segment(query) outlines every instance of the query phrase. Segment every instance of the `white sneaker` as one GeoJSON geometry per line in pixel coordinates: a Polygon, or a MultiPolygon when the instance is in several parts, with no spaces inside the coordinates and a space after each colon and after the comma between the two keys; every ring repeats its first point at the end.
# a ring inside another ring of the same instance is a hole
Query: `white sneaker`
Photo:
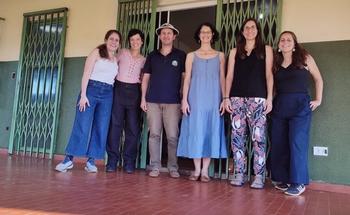
{"type": "Polygon", "coordinates": [[[230,183],[232,186],[236,186],[240,187],[244,185],[244,175],[242,174],[235,174],[234,177],[230,182],[230,183]]]}
{"type": "Polygon", "coordinates": [[[91,173],[97,173],[98,171],[97,167],[96,166],[96,165],[89,163],[91,162],[86,162],[86,165],[84,169],[88,172],[91,173]]]}
{"type": "Polygon", "coordinates": [[[264,177],[261,175],[256,175],[254,180],[250,187],[256,189],[263,189],[264,185],[264,177]]]}
{"type": "Polygon", "coordinates": [[[63,160],[62,162],[56,165],[55,170],[61,172],[68,172],[66,171],[73,168],[73,163],[72,161],[68,161],[64,163],[63,160]]]}

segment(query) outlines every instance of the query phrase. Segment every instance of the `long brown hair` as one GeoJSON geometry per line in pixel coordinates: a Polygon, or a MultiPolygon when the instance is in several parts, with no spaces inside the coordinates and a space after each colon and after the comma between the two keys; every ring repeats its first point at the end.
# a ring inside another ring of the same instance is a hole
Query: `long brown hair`
{"type": "Polygon", "coordinates": [[[107,58],[109,58],[108,54],[107,45],[106,47],[106,42],[110,36],[111,35],[114,33],[116,33],[118,35],[120,43],[122,39],[121,36],[120,32],[116,30],[113,29],[106,32],[105,37],[104,36],[105,43],[102,44],[97,47],[98,51],[99,49],[99,54],[101,58],[109,59],[107,58]]]}
{"type": "MultiPolygon", "coordinates": [[[[302,68],[306,66],[307,66],[306,61],[307,55],[309,55],[309,53],[298,43],[297,38],[294,32],[290,31],[283,31],[280,35],[278,41],[278,45],[283,34],[289,34],[291,35],[294,42],[294,49],[292,53],[292,60],[291,67],[294,68],[302,68]]],[[[273,71],[276,72],[277,72],[283,62],[284,58],[281,51],[276,50],[274,56],[274,62],[273,71]]]]}
{"type": "Polygon", "coordinates": [[[237,52],[237,56],[241,58],[241,59],[245,59],[247,56],[247,52],[245,49],[246,44],[246,40],[243,34],[244,28],[247,23],[247,22],[252,21],[255,23],[257,30],[257,35],[255,38],[255,52],[256,56],[260,59],[263,59],[265,56],[265,46],[262,39],[261,27],[260,26],[256,19],[252,18],[247,18],[243,23],[237,36],[236,43],[237,52]]]}

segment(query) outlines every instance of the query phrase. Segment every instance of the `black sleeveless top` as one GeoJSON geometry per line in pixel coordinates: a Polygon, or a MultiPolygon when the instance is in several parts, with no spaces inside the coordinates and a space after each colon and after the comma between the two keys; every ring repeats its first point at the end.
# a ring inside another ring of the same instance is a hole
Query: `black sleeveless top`
{"type": "Polygon", "coordinates": [[[274,83],[276,90],[277,93],[308,93],[308,89],[310,80],[310,72],[305,68],[296,68],[290,65],[286,68],[280,66],[280,67],[274,76],[274,83]]]}
{"type": "Polygon", "coordinates": [[[236,54],[234,70],[234,76],[230,93],[230,97],[253,97],[266,98],[267,96],[266,76],[265,69],[266,64],[265,59],[266,55],[264,52],[264,59],[259,59],[255,53],[255,49],[253,49],[250,55],[243,59],[242,59],[236,54]]]}

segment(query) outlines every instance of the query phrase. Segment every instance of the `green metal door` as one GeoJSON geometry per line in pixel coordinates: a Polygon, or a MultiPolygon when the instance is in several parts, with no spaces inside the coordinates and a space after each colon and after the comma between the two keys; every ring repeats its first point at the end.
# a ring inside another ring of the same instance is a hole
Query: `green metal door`
{"type": "MultiPolygon", "coordinates": [[[[217,0],[216,26],[221,35],[219,41],[215,44],[217,49],[223,51],[228,56],[230,50],[236,46],[236,36],[244,20],[248,18],[253,18],[257,19],[262,29],[264,42],[272,46],[276,46],[277,41],[280,30],[281,12],[282,0],[250,0],[246,1],[240,0],[217,0]]],[[[224,162],[220,161],[216,164],[210,167],[217,166],[217,171],[212,170],[211,172],[215,172],[219,178],[225,178],[229,176],[230,163],[228,159],[224,162]]],[[[248,178],[251,174],[251,162],[253,154],[251,142],[249,140],[248,147],[248,154],[246,162],[248,178]]],[[[228,151],[231,152],[230,141],[230,124],[226,122],[228,147],[228,151]]]]}
{"type": "MultiPolygon", "coordinates": [[[[123,39],[122,47],[128,47],[127,35],[129,30],[133,28],[139,29],[143,32],[145,36],[144,43],[142,50],[144,57],[154,49],[155,39],[156,10],[157,6],[157,0],[119,0],[118,10],[117,29],[121,32],[123,39]]],[[[143,112],[142,134],[141,134],[139,155],[136,162],[136,167],[141,168],[146,168],[147,153],[148,137],[148,127],[145,119],[146,119],[145,115],[143,112]]],[[[123,148],[123,144],[123,143],[119,145],[123,148]]]]}
{"type": "Polygon", "coordinates": [[[60,101],[61,89],[61,84],[63,69],[65,38],[68,8],[59,8],[57,9],[28,13],[24,14],[21,48],[16,80],[16,88],[9,147],[9,155],[14,153],[40,157],[44,157],[48,154],[51,159],[55,148],[60,101]]]}

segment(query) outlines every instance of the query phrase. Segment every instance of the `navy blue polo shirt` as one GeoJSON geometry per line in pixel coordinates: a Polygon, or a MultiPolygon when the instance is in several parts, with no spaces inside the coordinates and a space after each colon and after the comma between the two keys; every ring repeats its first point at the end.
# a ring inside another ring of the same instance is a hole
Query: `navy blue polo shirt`
{"type": "Polygon", "coordinates": [[[147,57],[143,70],[144,73],[149,73],[150,77],[148,89],[146,96],[146,101],[153,103],[162,103],[173,104],[180,103],[180,90],[181,84],[182,74],[185,70],[185,61],[186,55],[184,51],[174,48],[169,54],[165,56],[161,54],[159,50],[155,50],[150,53],[147,57]]]}

